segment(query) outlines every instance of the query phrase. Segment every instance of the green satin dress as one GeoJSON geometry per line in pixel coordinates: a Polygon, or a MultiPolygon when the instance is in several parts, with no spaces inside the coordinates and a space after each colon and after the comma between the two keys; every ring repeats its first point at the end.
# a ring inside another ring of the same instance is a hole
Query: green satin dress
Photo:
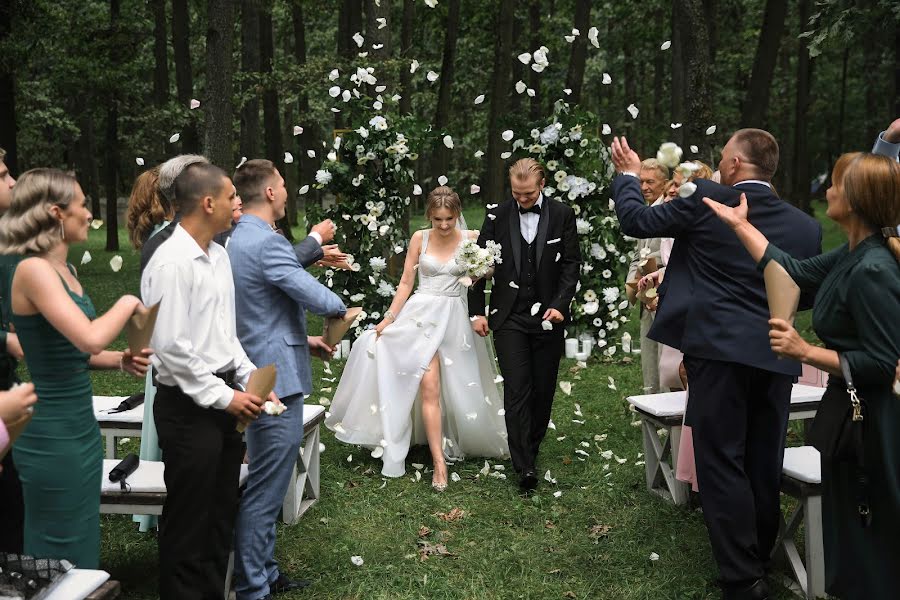
{"type": "MultiPolygon", "coordinates": [[[[12,315],[12,319],[25,354],[25,360],[39,399],[34,408],[32,420],[14,447],[14,456],[23,488],[25,511],[24,553],[42,558],[67,559],[79,568],[98,569],[100,540],[99,509],[103,456],[102,440],[92,405],[92,386],[88,371],[90,355],[80,351],[41,315],[12,315]]],[[[66,287],[68,294],[90,320],[97,316],[88,294],[79,296],[66,287]]]]}

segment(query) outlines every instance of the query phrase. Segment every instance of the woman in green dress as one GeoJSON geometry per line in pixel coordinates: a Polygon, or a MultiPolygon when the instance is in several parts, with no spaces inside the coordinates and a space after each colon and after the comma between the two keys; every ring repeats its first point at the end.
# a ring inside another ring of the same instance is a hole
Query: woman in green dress
{"type": "Polygon", "coordinates": [[[36,169],[23,174],[14,190],[12,205],[0,221],[0,253],[25,255],[14,273],[12,287],[12,317],[39,400],[35,406],[32,421],[12,449],[23,487],[25,510],[25,553],[36,557],[66,559],[82,568],[97,569],[99,561],[99,499],[103,454],[98,424],[93,416],[91,383],[88,368],[119,369],[143,377],[149,363],[147,349],[136,357],[127,352],[105,351],[134,313],[145,308],[135,296],[122,296],[105,315],[99,318],[67,259],[69,244],[86,241],[91,217],[82,191],[74,177],[55,169],[36,169]]]}
{"type": "Polygon", "coordinates": [[[764,236],[749,223],[746,198],[742,196],[740,206],[732,208],[707,198],[703,200],[733,229],[762,270],[771,259],[781,263],[803,292],[814,292],[813,327],[826,348],[816,347],[803,340],[792,326],[779,318],[770,320],[772,349],[778,354],[799,360],[833,374],[828,384],[843,387],[838,355],[846,357],[860,397],[867,401],[868,413],[865,424],[865,454],[871,524],[865,528],[860,519],[853,465],[822,459],[822,472],[826,591],[843,599],[877,599],[897,597],[896,585],[900,571],[900,402],[891,392],[900,346],[900,167],[895,159],[867,153],[844,154],[835,165],[832,177],[833,186],[826,193],[828,208],[826,214],[846,232],[849,242],[827,253],[799,262],[767,242],[764,236]]]}

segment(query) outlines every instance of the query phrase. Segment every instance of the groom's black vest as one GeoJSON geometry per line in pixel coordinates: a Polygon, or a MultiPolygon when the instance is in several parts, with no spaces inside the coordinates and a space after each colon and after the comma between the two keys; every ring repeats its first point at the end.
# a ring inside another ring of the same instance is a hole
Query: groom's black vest
{"type": "Polygon", "coordinates": [[[521,254],[522,258],[518,283],[519,287],[516,300],[512,312],[530,314],[531,308],[538,298],[537,285],[537,279],[536,238],[529,244],[520,234],[521,254]]]}

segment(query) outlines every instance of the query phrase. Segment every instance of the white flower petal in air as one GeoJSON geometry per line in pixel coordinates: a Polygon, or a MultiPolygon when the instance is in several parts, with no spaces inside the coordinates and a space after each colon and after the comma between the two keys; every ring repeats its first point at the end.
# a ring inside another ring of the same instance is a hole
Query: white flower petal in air
{"type": "MultiPolygon", "coordinates": [[[[351,98],[351,92],[348,90],[344,90],[341,95],[341,97],[344,102],[348,102],[351,98]]],[[[381,107],[376,107],[376,109],[380,108],[381,107]]]]}
{"type": "Polygon", "coordinates": [[[356,32],[352,37],[353,41],[357,44],[358,47],[362,47],[364,43],[364,39],[360,32],[356,32]]]}
{"type": "Polygon", "coordinates": [[[571,35],[567,35],[563,38],[569,43],[573,43],[576,37],[576,36],[571,35]]]}
{"type": "Polygon", "coordinates": [[[687,181],[681,185],[678,189],[678,195],[683,198],[691,197],[697,190],[697,185],[691,181],[687,181]]]}
{"type": "Polygon", "coordinates": [[[376,86],[375,91],[379,94],[383,93],[387,88],[385,85],[378,85],[380,86],[376,86]]]}
{"type": "Polygon", "coordinates": [[[363,557],[359,556],[351,556],[351,562],[356,566],[362,566],[364,563],[363,557]]]}
{"type": "Polygon", "coordinates": [[[123,263],[123,258],[119,255],[114,255],[110,260],[110,266],[113,272],[117,272],[121,270],[123,263]]]}
{"type": "Polygon", "coordinates": [[[718,126],[714,125],[710,125],[705,131],[706,135],[711,135],[715,133],[718,126]]]}
{"type": "Polygon", "coordinates": [[[190,105],[189,105],[191,110],[196,109],[200,107],[200,101],[195,99],[191,99],[190,101],[190,105]]]}
{"type": "Polygon", "coordinates": [[[423,190],[419,184],[414,184],[412,193],[415,195],[421,195],[423,190]]]}
{"type": "Polygon", "coordinates": [[[410,73],[413,75],[418,68],[420,63],[415,59],[413,59],[410,65],[410,73]]]}
{"type": "Polygon", "coordinates": [[[567,381],[560,381],[559,384],[560,389],[567,395],[571,395],[572,386],[571,382],[567,381]]]}
{"type": "Polygon", "coordinates": [[[145,162],[143,158],[141,157],[136,157],[135,161],[138,166],[144,166],[145,162]]]}
{"type": "Polygon", "coordinates": [[[386,19],[387,18],[376,18],[376,22],[378,23],[378,29],[382,29],[387,26],[386,19]]]}
{"type": "Polygon", "coordinates": [[[515,282],[511,281],[509,283],[509,287],[516,289],[520,288],[519,287],[515,282]]]}
{"type": "Polygon", "coordinates": [[[695,145],[690,145],[689,148],[691,152],[695,154],[699,152],[699,148],[695,145]]]}
{"type": "Polygon", "coordinates": [[[503,375],[497,375],[495,376],[494,383],[498,384],[503,382],[504,380],[502,376],[503,375]]]}
{"type": "Polygon", "coordinates": [[[474,155],[475,158],[479,158],[483,157],[485,151],[479,150],[475,152],[474,155]]]}
{"type": "Polygon", "coordinates": [[[671,129],[673,129],[674,130],[679,128],[682,127],[682,123],[671,123],[670,125],[671,129]]]}
{"type": "Polygon", "coordinates": [[[521,94],[526,91],[527,87],[527,86],[524,82],[520,80],[515,85],[516,93],[521,94]]]}
{"type": "Polygon", "coordinates": [[[521,54],[517,57],[522,64],[527,65],[531,62],[532,57],[531,53],[526,52],[521,54]]]}
{"type": "Polygon", "coordinates": [[[330,81],[334,81],[338,79],[339,77],[339,73],[338,69],[333,69],[329,74],[328,78],[330,81]]]}
{"type": "Polygon", "coordinates": [[[453,149],[454,145],[452,137],[449,135],[445,135],[442,139],[443,144],[449,149],[453,149]]]}
{"type": "Polygon", "coordinates": [[[435,9],[438,3],[438,0],[424,0],[425,4],[430,8],[435,9]]]}
{"type": "Polygon", "coordinates": [[[302,126],[296,126],[296,124],[293,128],[293,136],[296,136],[302,134],[304,130],[302,126]]]}
{"type": "Polygon", "coordinates": [[[439,185],[444,186],[447,184],[448,180],[447,176],[442,175],[438,177],[438,181],[439,185]]]}
{"type": "Polygon", "coordinates": [[[634,120],[637,118],[639,113],[639,109],[632,103],[627,108],[627,110],[634,120]]]}
{"type": "Polygon", "coordinates": [[[316,156],[316,151],[311,149],[307,151],[307,154],[309,158],[315,158],[316,156]]]}
{"type": "Polygon", "coordinates": [[[532,316],[536,315],[540,309],[541,305],[541,302],[537,302],[532,305],[532,306],[530,310],[532,316]]]}
{"type": "Polygon", "coordinates": [[[480,105],[485,99],[485,94],[481,94],[475,98],[474,103],[476,105],[480,105]]]}
{"type": "Polygon", "coordinates": [[[609,74],[607,73],[603,73],[602,80],[602,84],[607,85],[611,84],[612,80],[609,74]]]}
{"type": "Polygon", "coordinates": [[[470,194],[474,195],[480,192],[480,186],[476,184],[472,184],[470,187],[470,194]]]}
{"type": "Polygon", "coordinates": [[[563,93],[568,96],[569,95],[571,95],[572,91],[570,88],[565,88],[564,90],[563,88],[563,93]]]}
{"type": "Polygon", "coordinates": [[[526,93],[529,97],[533,97],[532,98],[536,96],[536,93],[534,89],[530,88],[529,87],[526,91],[526,93]]]}
{"type": "Polygon", "coordinates": [[[90,224],[90,227],[95,230],[96,230],[100,229],[103,225],[104,224],[103,220],[99,219],[93,219],[90,224]]]}
{"type": "Polygon", "coordinates": [[[329,95],[333,98],[337,98],[341,93],[341,88],[338,86],[332,86],[328,91],[329,95]]]}
{"type": "Polygon", "coordinates": [[[508,142],[511,141],[514,136],[514,132],[511,130],[506,130],[502,132],[501,136],[503,140],[508,142]]]}
{"type": "Polygon", "coordinates": [[[284,160],[285,164],[289,164],[293,163],[294,159],[291,153],[289,152],[285,152],[284,155],[284,160]]]}
{"type": "Polygon", "coordinates": [[[545,69],[546,65],[538,63],[533,63],[531,66],[532,70],[538,73],[540,73],[545,69]]]}
{"type": "Polygon", "coordinates": [[[553,328],[553,324],[548,320],[543,320],[541,323],[542,329],[546,331],[551,331],[553,328]]]}
{"type": "Polygon", "coordinates": [[[591,27],[588,32],[588,38],[591,44],[596,48],[600,47],[598,39],[598,34],[599,32],[597,27],[591,27]]]}
{"type": "Polygon", "coordinates": [[[431,82],[435,82],[439,77],[438,73],[434,71],[429,71],[426,75],[426,79],[431,82]]]}
{"type": "Polygon", "coordinates": [[[506,152],[504,152],[500,154],[501,159],[505,160],[511,157],[512,153],[508,151],[506,152]]]}
{"type": "Polygon", "coordinates": [[[306,194],[309,190],[310,186],[308,185],[303,185],[298,191],[298,195],[302,195],[306,194]]]}
{"type": "Polygon", "coordinates": [[[601,131],[603,135],[609,135],[611,132],[611,128],[608,124],[604,123],[602,126],[602,130],[601,131]]]}
{"type": "Polygon", "coordinates": [[[82,257],[81,262],[80,264],[83,265],[88,263],[92,261],[92,257],[89,251],[85,251],[82,257]]]}
{"type": "Polygon", "coordinates": [[[372,451],[371,454],[372,458],[373,458],[377,459],[382,457],[384,453],[384,449],[380,446],[376,446],[372,451]]]}
{"type": "Polygon", "coordinates": [[[180,134],[179,133],[175,133],[169,138],[169,142],[172,143],[176,143],[178,142],[180,138],[180,134]]]}
{"type": "Polygon", "coordinates": [[[671,46],[671,41],[667,40],[668,41],[664,41],[661,45],[659,49],[664,51],[669,49],[671,46]]]}

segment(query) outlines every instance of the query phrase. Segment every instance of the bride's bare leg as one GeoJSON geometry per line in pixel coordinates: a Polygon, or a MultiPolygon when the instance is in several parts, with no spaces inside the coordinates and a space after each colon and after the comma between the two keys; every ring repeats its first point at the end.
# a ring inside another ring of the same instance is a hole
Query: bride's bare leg
{"type": "Polygon", "coordinates": [[[440,485],[447,485],[447,470],[443,455],[442,442],[442,430],[440,400],[440,365],[437,352],[429,364],[429,370],[424,373],[420,386],[420,396],[422,403],[422,416],[429,447],[433,459],[434,469],[433,483],[440,485]]]}

